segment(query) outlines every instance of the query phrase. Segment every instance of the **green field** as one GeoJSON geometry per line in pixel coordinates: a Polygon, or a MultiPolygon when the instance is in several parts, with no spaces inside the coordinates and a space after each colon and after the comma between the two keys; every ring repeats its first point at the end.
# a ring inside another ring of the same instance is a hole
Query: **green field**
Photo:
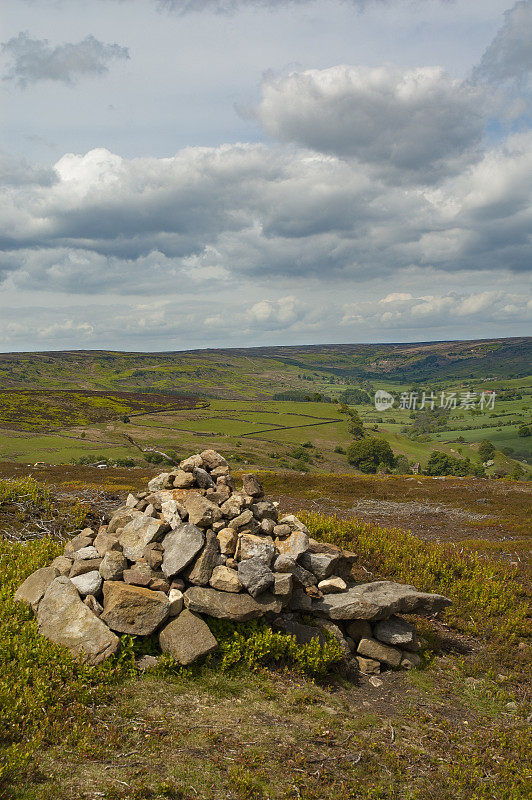
{"type": "Polygon", "coordinates": [[[144,450],[155,449],[179,457],[211,445],[238,463],[258,467],[337,472],[352,471],[343,452],[351,442],[346,409],[340,410],[345,393],[355,389],[364,391],[367,403],[348,406],[359,413],[367,435],[385,439],[396,453],[423,467],[434,449],[479,463],[478,444],[486,438],[497,448],[490,472],[512,474],[518,465],[532,464],[532,437],[519,437],[518,428],[532,423],[532,379],[529,373],[530,339],[515,339],[480,342],[436,343],[421,345],[338,345],[292,348],[258,348],[247,350],[216,350],[169,354],[95,353],[0,354],[0,458],[25,462],[67,463],[75,459],[132,459],[140,465],[146,464],[144,450]],[[398,407],[400,394],[431,392],[439,399],[441,392],[455,392],[459,403],[440,419],[423,420],[423,413],[398,407]],[[460,397],[466,392],[496,392],[494,407],[471,411],[460,407],[460,397]],[[376,389],[384,389],[397,397],[393,408],[380,413],[371,402],[376,389]],[[273,399],[287,391],[293,399],[273,399]]]}

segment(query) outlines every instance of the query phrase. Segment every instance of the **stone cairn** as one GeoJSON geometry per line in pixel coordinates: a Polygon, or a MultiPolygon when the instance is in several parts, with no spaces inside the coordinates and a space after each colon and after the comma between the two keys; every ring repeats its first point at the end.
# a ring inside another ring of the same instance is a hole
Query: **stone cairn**
{"type": "Polygon", "coordinates": [[[203,617],[242,621],[264,616],[274,629],[292,634],[300,644],[316,638],[323,643],[330,634],[341,644],[346,670],[372,674],[391,668],[409,668],[419,664],[419,643],[414,626],[397,615],[402,613],[430,615],[444,609],[451,601],[440,595],[418,592],[414,587],[387,581],[357,583],[351,574],[357,555],[312,539],[306,526],[293,514],[279,518],[277,504],[264,498],[262,487],[254,474],[243,475],[241,490],[237,491],[227,461],[216,451],[209,449],[183,460],[177,468],[151,479],[146,491],[131,495],[96,532],[87,527],[67,543],[63,554],[28,577],[14,597],[33,606],[41,634],[66,647],[89,664],[97,664],[117,652],[120,633],[146,636],[158,633],[161,650],[185,666],[215,650],[218,644],[203,617]]]}

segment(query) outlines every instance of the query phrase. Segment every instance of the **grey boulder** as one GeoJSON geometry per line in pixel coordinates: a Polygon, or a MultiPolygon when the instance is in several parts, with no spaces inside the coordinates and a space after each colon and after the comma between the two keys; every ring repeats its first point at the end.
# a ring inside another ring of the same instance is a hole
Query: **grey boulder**
{"type": "Polygon", "coordinates": [[[190,664],[200,657],[212,652],[218,647],[218,642],[211,632],[207,624],[199,617],[186,608],[174,619],[163,628],[159,635],[159,640],[162,652],[169,654],[182,665],[190,664]]]}
{"type": "Polygon", "coordinates": [[[171,577],[177,574],[190,564],[202,548],[205,541],[205,535],[196,525],[189,523],[183,523],[166,535],[162,542],[164,553],[162,565],[162,570],[166,577],[171,577]]]}
{"type": "Polygon", "coordinates": [[[419,592],[412,586],[386,581],[376,581],[358,585],[341,594],[334,594],[328,595],[321,599],[313,601],[313,611],[322,614],[330,619],[345,620],[363,619],[368,620],[384,620],[393,614],[400,613],[429,615],[442,610],[450,604],[450,600],[441,595],[419,592]]]}
{"type": "Polygon", "coordinates": [[[32,573],[19,587],[15,593],[14,598],[16,602],[23,602],[31,606],[35,612],[44,595],[50,585],[59,574],[59,572],[54,566],[40,568],[32,573]]]}
{"type": "Polygon", "coordinates": [[[142,514],[124,526],[119,536],[119,542],[127,559],[134,562],[142,558],[143,552],[146,546],[152,542],[160,541],[164,534],[169,528],[168,524],[159,519],[156,519],[142,514]]]}
{"type": "Polygon", "coordinates": [[[119,644],[119,639],[82,601],[74,585],[65,575],[55,579],[48,588],[38,608],[37,617],[40,633],[55,643],[69,648],[75,655],[91,665],[97,664],[115,653],[119,644]]]}
{"type": "Polygon", "coordinates": [[[253,557],[239,563],[238,568],[238,577],[241,583],[247,590],[252,597],[256,597],[267,591],[274,583],[274,575],[265,562],[259,557],[253,557]]]}
{"type": "Polygon", "coordinates": [[[191,611],[222,619],[228,619],[236,621],[244,621],[259,617],[268,612],[280,613],[282,602],[270,595],[263,595],[256,599],[247,594],[222,592],[211,588],[197,587],[191,587],[184,594],[185,605],[191,611]]]}

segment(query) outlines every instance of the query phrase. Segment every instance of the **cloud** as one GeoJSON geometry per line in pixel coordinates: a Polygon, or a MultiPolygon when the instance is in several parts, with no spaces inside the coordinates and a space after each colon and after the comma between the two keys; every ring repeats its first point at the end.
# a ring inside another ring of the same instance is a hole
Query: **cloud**
{"type": "Polygon", "coordinates": [[[526,322],[532,318],[532,306],[523,295],[500,290],[489,290],[478,292],[462,293],[455,291],[440,295],[432,295],[416,296],[409,293],[392,293],[378,300],[345,304],[342,309],[341,325],[345,328],[365,324],[371,329],[384,325],[388,330],[399,329],[409,330],[444,327],[451,331],[455,325],[462,325],[466,321],[481,327],[487,321],[505,323],[526,322]]]}
{"type": "Polygon", "coordinates": [[[484,53],[480,62],[473,72],[473,80],[495,83],[500,83],[515,79],[520,83],[529,76],[532,71],[532,0],[520,0],[509,10],[505,12],[505,21],[503,26],[484,53]]]}
{"type": "Polygon", "coordinates": [[[367,68],[341,65],[326,69],[295,72],[282,78],[267,77],[262,84],[262,98],[254,113],[268,135],[283,142],[290,142],[344,158],[353,158],[371,166],[390,180],[411,180],[426,183],[460,170],[475,154],[484,130],[484,95],[477,88],[453,79],[437,66],[401,71],[391,67],[367,68]]]}
{"type": "Polygon", "coordinates": [[[175,292],[186,286],[225,285],[246,276],[259,280],[295,278],[323,285],[340,280],[363,280],[392,274],[401,269],[432,267],[444,272],[509,270],[527,272],[532,262],[532,133],[514,135],[456,176],[430,188],[395,186],[377,178],[361,164],[300,149],[247,144],[227,145],[215,148],[185,148],[170,158],[124,158],[100,148],[83,155],[67,154],[55,164],[54,181],[14,183],[3,194],[0,270],[20,287],[98,294],[107,292],[154,293],[170,282],[175,292]]]}
{"type": "Polygon", "coordinates": [[[91,35],[77,43],[66,43],[52,47],[47,39],[32,39],[27,32],[22,32],[2,44],[2,51],[11,61],[10,69],[3,79],[12,81],[22,87],[46,80],[60,82],[73,86],[82,75],[100,75],[108,72],[108,62],[115,60],[129,60],[128,48],[115,44],[105,44],[91,35]]]}
{"type": "MultiPolygon", "coordinates": [[[[180,14],[210,12],[229,14],[234,13],[238,10],[248,8],[265,8],[273,10],[289,6],[310,5],[315,0],[155,0],[159,9],[176,12],[180,14]]],[[[361,10],[372,4],[384,4],[390,0],[348,0],[349,4],[361,10]]]]}

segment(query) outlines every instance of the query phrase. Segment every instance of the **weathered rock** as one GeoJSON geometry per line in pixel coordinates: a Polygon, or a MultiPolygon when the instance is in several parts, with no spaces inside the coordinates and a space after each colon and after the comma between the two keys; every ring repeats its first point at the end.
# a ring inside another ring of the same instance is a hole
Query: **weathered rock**
{"type": "Polygon", "coordinates": [[[356,659],[359,669],[362,674],[371,675],[375,675],[380,674],[381,666],[379,661],[371,658],[366,658],[362,656],[357,656],[356,659]]]}
{"type": "Polygon", "coordinates": [[[125,505],[129,508],[135,508],[140,500],[134,495],[135,494],[129,493],[126,499],[125,505]]]}
{"type": "Polygon", "coordinates": [[[291,597],[293,588],[293,579],[291,574],[287,573],[275,573],[274,578],[273,594],[281,600],[283,604],[289,601],[291,597]]]}
{"type": "Polygon", "coordinates": [[[211,475],[217,482],[219,477],[230,477],[230,469],[229,465],[221,465],[211,470],[211,475]]]}
{"type": "Polygon", "coordinates": [[[322,646],[327,639],[319,627],[302,624],[294,620],[286,619],[282,617],[278,617],[272,622],[272,627],[277,630],[290,634],[294,637],[299,645],[307,644],[316,638],[322,646]]]}
{"type": "Polygon", "coordinates": [[[285,524],[276,524],[273,529],[273,533],[276,537],[281,539],[287,537],[291,534],[292,530],[289,525],[285,524]]]}
{"type": "Polygon", "coordinates": [[[236,518],[241,513],[244,506],[244,501],[241,495],[233,494],[230,498],[221,505],[220,509],[224,517],[228,519],[236,518]]]}
{"type": "Polygon", "coordinates": [[[159,570],[161,566],[163,558],[163,548],[161,543],[155,542],[157,543],[151,543],[144,549],[142,557],[153,570],[159,570]]]}
{"type": "Polygon", "coordinates": [[[53,566],[38,569],[30,575],[25,580],[19,587],[15,593],[14,598],[16,602],[23,602],[31,606],[35,612],[44,595],[50,584],[58,577],[59,571],[53,566]]]}
{"type": "Polygon", "coordinates": [[[121,551],[108,551],[104,556],[100,565],[99,570],[100,574],[105,581],[121,579],[124,571],[128,566],[127,560],[121,551]]]}
{"type": "Polygon", "coordinates": [[[164,621],[169,614],[170,602],[167,596],[161,592],[156,592],[143,587],[128,585],[121,582],[107,581],[103,584],[104,610],[101,618],[112,630],[122,633],[127,633],[137,635],[151,635],[164,621]]]}
{"type": "Polygon", "coordinates": [[[199,488],[206,489],[214,489],[216,486],[215,481],[211,477],[208,472],[200,467],[195,467],[193,473],[195,483],[199,488]]]}
{"type": "Polygon", "coordinates": [[[307,527],[299,519],[299,518],[292,514],[284,516],[279,520],[280,524],[286,524],[290,527],[292,531],[301,531],[305,533],[310,537],[310,533],[307,527]]]}
{"type": "Polygon", "coordinates": [[[388,664],[393,667],[399,667],[402,656],[401,651],[382,643],[375,639],[368,638],[366,639],[361,639],[357,648],[357,653],[362,656],[374,659],[382,663],[388,664]]]}
{"type": "Polygon", "coordinates": [[[393,616],[388,619],[376,623],[373,628],[373,634],[376,639],[386,644],[399,647],[404,650],[415,651],[419,650],[419,644],[415,628],[413,625],[398,617],[393,616]]]}
{"type": "Polygon", "coordinates": [[[184,460],[180,462],[179,466],[181,470],[192,473],[195,467],[202,467],[204,464],[202,457],[198,454],[195,454],[184,460]]]}
{"type": "Polygon", "coordinates": [[[292,574],[297,582],[306,587],[312,586],[317,584],[317,579],[313,574],[306,570],[291,557],[287,555],[280,555],[275,560],[273,566],[274,571],[280,573],[288,573],[292,574]]]}
{"type": "Polygon", "coordinates": [[[108,528],[104,528],[99,531],[94,541],[94,545],[100,557],[103,557],[108,551],[121,551],[122,549],[116,534],[109,532],[108,528]]]}
{"type": "Polygon", "coordinates": [[[71,567],[72,567],[73,561],[64,555],[60,555],[51,562],[50,566],[55,568],[58,576],[69,575],[71,567]]]}
{"type": "Polygon", "coordinates": [[[140,657],[135,659],[135,665],[139,671],[143,673],[150,669],[157,667],[160,661],[160,656],[144,655],[140,657]]]}
{"type": "Polygon", "coordinates": [[[196,587],[191,587],[184,594],[185,604],[191,611],[222,619],[230,619],[236,621],[244,621],[262,616],[268,612],[280,613],[281,608],[281,601],[268,594],[262,595],[258,598],[252,598],[249,594],[220,592],[212,588],[196,587]]]}
{"type": "Polygon", "coordinates": [[[186,576],[191,583],[198,585],[207,585],[214,569],[217,565],[220,552],[217,538],[213,531],[206,531],[206,542],[203,549],[191,568],[187,571],[186,576]]]}
{"type": "Polygon", "coordinates": [[[122,579],[127,584],[148,587],[151,582],[156,576],[155,571],[144,561],[138,560],[131,568],[124,570],[122,579]]]}
{"type": "Polygon", "coordinates": [[[347,585],[343,579],[339,577],[330,577],[330,578],[322,580],[318,583],[318,588],[324,595],[336,593],[343,592],[347,590],[347,585]]]}
{"type": "Polygon", "coordinates": [[[183,595],[182,591],[176,588],[171,588],[168,595],[170,603],[169,612],[169,617],[175,617],[179,615],[183,609],[184,603],[183,595]]]}
{"type": "Polygon", "coordinates": [[[233,528],[225,527],[217,532],[217,537],[221,553],[225,555],[234,555],[236,550],[238,539],[237,531],[233,528]]]}
{"type": "Polygon", "coordinates": [[[133,520],[125,526],[119,536],[119,541],[125,556],[131,561],[136,561],[141,558],[145,548],[150,543],[160,541],[169,528],[168,524],[159,519],[155,519],[141,515],[133,520]]]}
{"type": "Polygon", "coordinates": [[[280,553],[291,557],[297,559],[307,551],[309,544],[309,537],[307,532],[296,530],[290,534],[287,538],[280,538],[276,539],[275,544],[280,553]]]}
{"type": "Polygon", "coordinates": [[[236,556],[237,560],[242,561],[255,557],[259,557],[269,565],[271,563],[276,551],[272,539],[265,536],[258,536],[253,534],[243,533],[238,538],[238,542],[236,552],[236,556]]]}
{"type": "Polygon", "coordinates": [[[103,559],[99,557],[99,558],[86,559],[73,562],[69,575],[70,578],[76,577],[99,569],[100,566],[103,559]]]}
{"type": "Polygon", "coordinates": [[[304,587],[299,582],[295,582],[293,586],[292,594],[286,606],[291,611],[305,612],[310,612],[312,608],[312,600],[305,592],[304,587]]]}
{"type": "Polygon", "coordinates": [[[64,555],[73,557],[75,552],[85,547],[92,545],[95,537],[94,532],[90,529],[86,529],[71,539],[66,545],[64,549],[64,555]]]}
{"type": "Polygon", "coordinates": [[[180,488],[184,489],[191,488],[195,482],[194,475],[190,472],[180,469],[172,472],[173,478],[173,484],[176,488],[180,488]]]}
{"type": "Polygon", "coordinates": [[[161,473],[148,482],[148,489],[151,491],[156,491],[162,489],[169,488],[173,485],[171,477],[169,473],[161,473]]]}
{"type": "Polygon", "coordinates": [[[117,538],[124,527],[135,518],[139,517],[143,517],[142,512],[124,506],[120,508],[112,515],[108,524],[106,533],[109,535],[114,534],[117,538]]]}
{"type": "Polygon", "coordinates": [[[217,648],[218,643],[205,622],[198,616],[186,608],[174,619],[166,625],[159,635],[159,640],[162,652],[169,654],[182,665],[190,664],[200,657],[212,652],[217,648]]]}
{"type": "Polygon", "coordinates": [[[93,545],[89,545],[79,549],[73,553],[74,561],[94,559],[99,557],[98,551],[93,545]]]}
{"type": "Polygon", "coordinates": [[[154,591],[164,592],[166,595],[170,590],[170,585],[169,581],[165,578],[162,572],[154,572],[154,576],[147,586],[154,591]]]}
{"type": "Polygon", "coordinates": [[[364,638],[372,638],[372,628],[370,623],[364,620],[356,620],[349,623],[346,627],[348,635],[358,644],[359,641],[364,638]]]}
{"type": "Polygon", "coordinates": [[[83,597],[87,595],[96,595],[100,592],[103,580],[98,570],[94,570],[77,576],[70,579],[81,596],[83,597]]]}
{"type": "Polygon", "coordinates": [[[219,453],[212,449],[207,449],[202,451],[200,455],[203,463],[207,469],[212,470],[222,467],[226,468],[228,467],[228,463],[224,457],[219,453]]]}
{"type": "Polygon", "coordinates": [[[239,563],[238,570],[238,578],[243,586],[244,586],[252,597],[256,597],[267,591],[274,584],[274,575],[265,562],[259,557],[255,556],[239,563]]]}
{"type": "Polygon", "coordinates": [[[163,501],[161,504],[161,518],[172,528],[177,527],[188,515],[184,508],[177,500],[171,498],[163,501]]]}
{"type": "Polygon", "coordinates": [[[421,663],[421,657],[416,653],[411,652],[403,651],[400,663],[400,667],[404,669],[410,669],[418,667],[421,663]]]}
{"type": "Polygon", "coordinates": [[[167,577],[171,577],[179,573],[192,562],[203,546],[205,541],[204,533],[192,523],[182,523],[179,527],[166,535],[162,542],[164,553],[162,565],[162,571],[167,577]]]}
{"type": "Polygon", "coordinates": [[[81,600],[75,587],[68,577],[62,576],[52,581],[39,605],[37,616],[40,633],[57,644],[68,647],[75,655],[90,664],[95,665],[114,654],[119,646],[119,639],[81,600]]]}
{"type": "Polygon", "coordinates": [[[98,617],[100,617],[102,612],[103,612],[103,608],[94,595],[88,595],[84,598],[83,603],[98,617]]]}
{"type": "Polygon", "coordinates": [[[231,492],[229,488],[224,486],[215,488],[211,488],[206,490],[205,497],[216,505],[220,506],[229,499],[231,492]]]}
{"type": "Polygon", "coordinates": [[[219,507],[198,493],[193,492],[186,496],[184,500],[184,505],[189,515],[189,522],[201,528],[210,528],[213,523],[221,519],[222,513],[219,507]]]}
{"type": "Polygon", "coordinates": [[[344,659],[348,662],[351,660],[351,649],[341,629],[335,624],[329,620],[317,617],[315,622],[316,626],[322,630],[325,631],[337,641],[342,651],[344,659]]]}
{"type": "Polygon", "coordinates": [[[253,498],[261,498],[264,494],[263,489],[256,475],[249,473],[242,476],[243,492],[253,498]]]}
{"type": "Polygon", "coordinates": [[[263,518],[260,523],[260,529],[259,533],[270,536],[273,532],[275,527],[275,522],[268,518],[263,518]]]}
{"type": "Polygon", "coordinates": [[[236,570],[221,565],[214,568],[209,582],[211,587],[221,591],[237,593],[241,591],[243,587],[240,581],[236,570]]]}
{"type": "Polygon", "coordinates": [[[236,517],[232,518],[229,523],[228,527],[233,528],[237,530],[244,528],[253,520],[253,515],[250,509],[246,509],[236,517]]]}
{"type": "Polygon", "coordinates": [[[418,592],[413,586],[399,584],[387,581],[377,581],[358,585],[341,594],[328,595],[322,599],[314,603],[313,610],[332,619],[352,620],[353,619],[382,620],[396,613],[432,614],[445,608],[450,604],[450,600],[440,595],[418,592]]]}
{"type": "Polygon", "coordinates": [[[278,521],[278,511],[276,506],[271,501],[265,500],[260,500],[260,501],[253,503],[250,510],[251,510],[255,518],[261,521],[265,519],[269,519],[275,523],[278,521]]]}
{"type": "Polygon", "coordinates": [[[341,560],[341,555],[322,553],[315,553],[308,551],[302,554],[299,561],[304,568],[311,572],[321,581],[325,580],[334,573],[341,560]]]}

